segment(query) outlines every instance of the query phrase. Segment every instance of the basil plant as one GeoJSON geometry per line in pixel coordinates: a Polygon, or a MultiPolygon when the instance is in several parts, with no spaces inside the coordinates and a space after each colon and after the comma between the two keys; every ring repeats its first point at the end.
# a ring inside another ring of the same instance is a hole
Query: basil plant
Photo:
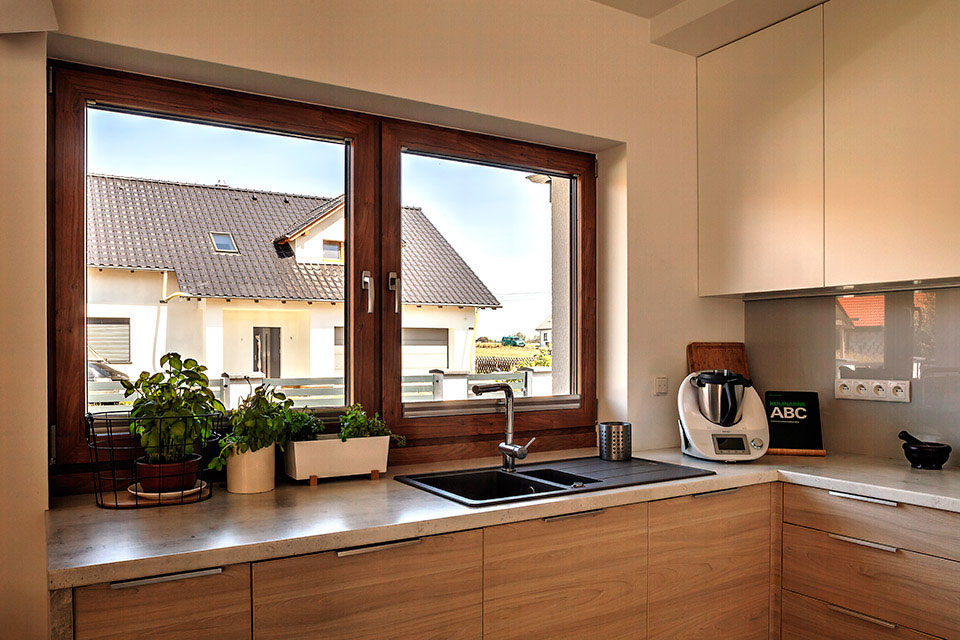
{"type": "Polygon", "coordinates": [[[135,381],[121,380],[127,398],[134,396],[130,428],[131,433],[138,436],[148,462],[154,464],[180,462],[190,457],[211,433],[216,413],[224,413],[224,407],[211,390],[205,367],[192,358],[182,359],[179,353],[170,352],[160,358],[161,371],[153,374],[143,371],[135,381]]]}

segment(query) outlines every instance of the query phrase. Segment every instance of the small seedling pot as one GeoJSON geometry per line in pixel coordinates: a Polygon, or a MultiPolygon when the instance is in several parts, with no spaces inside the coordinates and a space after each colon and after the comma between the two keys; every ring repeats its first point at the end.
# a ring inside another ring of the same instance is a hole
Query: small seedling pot
{"type": "Polygon", "coordinates": [[[185,460],[178,462],[163,463],[157,464],[149,463],[146,456],[139,458],[135,461],[137,477],[142,491],[151,493],[180,491],[194,488],[198,477],[201,456],[197,454],[190,454],[185,460]]]}
{"type": "Polygon", "coordinates": [[[275,488],[275,444],[253,451],[233,454],[227,458],[227,491],[231,493],[248,494],[259,493],[271,491],[275,488]]]}

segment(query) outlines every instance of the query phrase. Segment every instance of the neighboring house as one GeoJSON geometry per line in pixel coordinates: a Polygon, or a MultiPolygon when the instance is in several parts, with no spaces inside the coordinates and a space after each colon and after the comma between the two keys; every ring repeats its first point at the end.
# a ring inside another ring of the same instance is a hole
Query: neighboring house
{"type": "Polygon", "coordinates": [[[883,295],[855,296],[837,298],[837,360],[853,366],[883,365],[884,327],[885,304],[883,295]]]}
{"type": "Polygon", "coordinates": [[[546,317],[535,330],[538,332],[539,342],[541,348],[550,348],[552,345],[552,335],[553,331],[552,324],[552,315],[546,317]]]}
{"type": "MultiPolygon", "coordinates": [[[[87,179],[87,309],[89,346],[113,366],[132,376],[158,367],[159,356],[171,350],[200,359],[213,376],[261,371],[269,377],[332,377],[344,375],[344,199],[309,196],[91,174],[87,179]]],[[[497,299],[418,208],[402,208],[403,332],[404,374],[426,373],[431,368],[470,369],[477,309],[501,307],[497,299]]]]}
{"type": "Polygon", "coordinates": [[[885,297],[880,295],[837,297],[836,322],[838,329],[837,359],[841,362],[855,367],[869,365],[882,366],[884,358],[885,297]]]}

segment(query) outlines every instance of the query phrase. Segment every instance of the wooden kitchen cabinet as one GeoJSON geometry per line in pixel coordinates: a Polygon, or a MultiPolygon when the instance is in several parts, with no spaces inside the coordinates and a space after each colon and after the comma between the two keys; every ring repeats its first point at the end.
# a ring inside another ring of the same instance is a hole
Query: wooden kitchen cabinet
{"type": "Polygon", "coordinates": [[[825,285],[830,286],[960,276],[960,227],[957,223],[960,190],[960,2],[949,0],[832,0],[824,5],[825,227],[825,285]]]}
{"type": "Polygon", "coordinates": [[[810,640],[816,638],[836,638],[844,640],[937,640],[934,636],[921,633],[844,608],[788,591],[783,592],[782,640],[810,640]]]}
{"type": "Polygon", "coordinates": [[[212,639],[237,640],[251,637],[250,580],[250,564],[240,564],[212,570],[205,570],[131,581],[74,588],[74,639],[79,640],[127,640],[131,638],[149,638],[157,640],[188,640],[212,639]]]}
{"type": "Polygon", "coordinates": [[[788,484],[783,487],[783,518],[784,522],[944,558],[960,561],[960,514],[951,512],[840,492],[788,484]]]}
{"type": "Polygon", "coordinates": [[[771,547],[776,544],[771,514],[777,484],[773,483],[743,487],[733,490],[688,496],[654,502],[649,507],[648,640],[682,638],[687,640],[723,638],[727,640],[768,640],[771,594],[771,547]]]}
{"type": "Polygon", "coordinates": [[[951,640],[960,640],[960,563],[875,542],[788,524],[783,525],[783,588],[876,619],[951,640]]]}
{"type": "Polygon", "coordinates": [[[253,637],[259,640],[316,638],[326,640],[464,640],[481,638],[482,592],[482,531],[474,530],[341,551],[335,551],[256,563],[253,567],[253,637]]]}
{"type": "Polygon", "coordinates": [[[632,505],[491,527],[484,530],[483,613],[484,638],[506,639],[593,640],[641,639],[645,637],[646,617],[647,504],[632,505]]]}
{"type": "Polygon", "coordinates": [[[698,58],[699,293],[703,296],[823,287],[823,104],[822,7],[818,6],[698,58]]]}

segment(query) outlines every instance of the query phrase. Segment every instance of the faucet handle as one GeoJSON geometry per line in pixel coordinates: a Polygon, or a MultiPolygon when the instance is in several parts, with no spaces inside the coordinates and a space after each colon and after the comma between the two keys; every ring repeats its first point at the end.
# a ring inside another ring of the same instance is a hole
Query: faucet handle
{"type": "Polygon", "coordinates": [[[536,439],[536,437],[532,437],[526,444],[519,448],[517,457],[521,459],[525,458],[528,452],[529,447],[531,446],[536,439]]]}

